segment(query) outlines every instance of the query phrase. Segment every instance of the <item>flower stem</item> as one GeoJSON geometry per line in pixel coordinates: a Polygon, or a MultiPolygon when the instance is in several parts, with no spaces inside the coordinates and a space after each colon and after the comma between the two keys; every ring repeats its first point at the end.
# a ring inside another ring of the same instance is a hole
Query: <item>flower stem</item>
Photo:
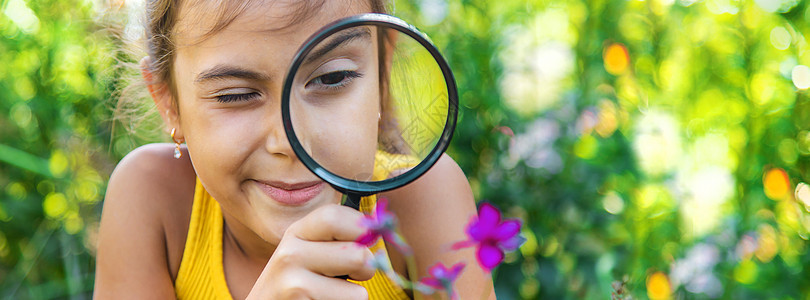
{"type": "Polygon", "coordinates": [[[423,299],[421,292],[420,292],[414,288],[415,284],[419,281],[418,273],[418,269],[415,258],[414,254],[405,255],[406,262],[408,275],[410,280],[414,297],[415,300],[419,300],[423,299]]]}

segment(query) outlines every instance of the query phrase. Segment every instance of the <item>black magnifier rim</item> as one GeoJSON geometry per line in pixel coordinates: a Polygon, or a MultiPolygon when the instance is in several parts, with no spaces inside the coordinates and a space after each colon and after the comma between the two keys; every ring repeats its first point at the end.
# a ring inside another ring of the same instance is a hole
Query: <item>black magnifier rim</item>
{"type": "Polygon", "coordinates": [[[456,127],[458,111],[458,96],[456,82],[448,64],[435,46],[429,40],[426,35],[411,25],[398,18],[389,15],[373,13],[367,13],[341,19],[327,25],[322,29],[311,36],[307,41],[298,51],[286,76],[282,92],[281,104],[283,124],[287,137],[294,152],[304,165],[317,176],[329,183],[340,192],[364,196],[391,190],[405,185],[415,180],[429,170],[447,149],[456,127]],[[380,181],[359,181],[345,178],[329,171],[316,162],[303,148],[294,131],[291,120],[289,104],[294,77],[305,58],[319,43],[335,32],[349,28],[365,25],[376,25],[394,29],[409,36],[417,41],[427,49],[439,66],[447,84],[448,96],[448,117],[443,131],[437,144],[427,156],[415,167],[405,173],[398,176],[380,181]]]}

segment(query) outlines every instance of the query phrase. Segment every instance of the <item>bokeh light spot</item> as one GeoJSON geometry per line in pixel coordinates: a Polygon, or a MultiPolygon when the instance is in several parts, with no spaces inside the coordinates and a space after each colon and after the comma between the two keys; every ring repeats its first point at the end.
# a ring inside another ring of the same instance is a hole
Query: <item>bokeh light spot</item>
{"type": "Polygon", "coordinates": [[[16,200],[21,200],[25,198],[27,194],[27,191],[24,185],[19,182],[13,182],[6,187],[6,193],[12,198],[16,200]]]}
{"type": "Polygon", "coordinates": [[[33,115],[31,110],[29,106],[24,102],[20,102],[11,107],[10,112],[11,119],[16,123],[18,127],[23,128],[28,127],[31,122],[33,115]]]}
{"type": "Polygon", "coordinates": [[[557,240],[554,236],[549,236],[551,237],[546,238],[545,249],[544,248],[543,256],[547,257],[551,256],[555,254],[558,248],[559,244],[557,240]]]}
{"type": "Polygon", "coordinates": [[[791,36],[789,32],[785,28],[781,26],[777,26],[772,29],[770,33],[770,41],[773,46],[777,49],[782,50],[787,50],[791,43],[791,36]]]}
{"type": "Polygon", "coordinates": [[[7,222],[11,220],[10,216],[8,215],[1,202],[0,204],[0,221],[5,222],[7,222]]]}
{"type": "Polygon", "coordinates": [[[534,256],[536,254],[538,246],[538,242],[536,236],[532,231],[528,229],[524,229],[521,233],[527,240],[521,245],[519,249],[524,257],[534,256]]]}
{"type": "Polygon", "coordinates": [[[642,171],[650,175],[655,176],[663,175],[672,171],[676,168],[681,157],[683,148],[682,146],[681,125],[671,113],[667,112],[650,111],[645,114],[635,122],[635,132],[633,140],[633,146],[634,152],[642,171]]]}
{"type": "Polygon", "coordinates": [[[781,13],[785,13],[789,11],[798,4],[799,1],[795,0],[755,0],[754,2],[765,11],[771,13],[776,12],[781,13]]]}
{"type": "Polygon", "coordinates": [[[802,202],[805,206],[810,206],[810,185],[807,184],[803,182],[798,184],[795,190],[795,196],[798,201],[802,202]]]}
{"type": "Polygon", "coordinates": [[[574,153],[579,157],[585,159],[590,159],[596,156],[598,146],[598,142],[591,134],[586,134],[581,137],[574,146],[574,153]]]}
{"type": "Polygon", "coordinates": [[[737,244],[735,250],[735,256],[741,260],[748,260],[752,258],[754,251],[755,253],[757,247],[757,243],[756,239],[753,235],[749,234],[744,234],[741,238],[737,244]]]}
{"type": "Polygon", "coordinates": [[[652,274],[648,276],[646,284],[647,286],[647,293],[650,299],[669,299],[671,294],[671,288],[669,280],[666,274],[660,271],[652,274]]]}
{"type": "Polygon", "coordinates": [[[791,74],[792,81],[794,85],[797,88],[802,90],[810,88],[810,68],[804,65],[797,65],[792,69],[791,74]]]}
{"type": "Polygon", "coordinates": [[[37,184],[36,189],[39,194],[43,196],[46,196],[51,193],[55,191],[55,186],[53,182],[49,180],[43,180],[37,184]]]}
{"type": "Polygon", "coordinates": [[[576,66],[576,55],[569,39],[576,36],[576,32],[565,28],[569,22],[565,11],[549,10],[544,13],[537,15],[534,20],[520,26],[516,26],[509,30],[503,36],[503,43],[506,47],[499,51],[498,56],[504,67],[499,83],[504,102],[517,113],[527,117],[546,110],[558,103],[569,84],[569,79],[576,66]],[[558,29],[553,31],[543,30],[552,26],[558,29]]]}
{"type": "Polygon", "coordinates": [[[603,208],[608,212],[612,214],[618,214],[622,212],[624,208],[624,202],[622,198],[615,192],[611,191],[604,196],[602,200],[603,208]]]}
{"type": "Polygon", "coordinates": [[[96,185],[91,182],[85,181],[80,183],[79,183],[77,188],[76,193],[80,201],[87,202],[91,202],[91,203],[96,201],[98,197],[98,189],[96,185]]]}
{"type": "Polygon", "coordinates": [[[780,157],[784,163],[791,166],[795,164],[797,160],[799,155],[798,150],[798,146],[795,140],[790,138],[786,138],[781,141],[778,146],[778,152],[780,157]]]}
{"type": "Polygon", "coordinates": [[[426,25],[430,26],[438,24],[445,19],[448,13],[448,4],[446,0],[422,0],[420,4],[420,11],[424,20],[426,25]]]}
{"type": "Polygon", "coordinates": [[[776,92],[776,88],[782,79],[778,79],[768,73],[760,72],[755,74],[751,77],[749,85],[752,92],[752,100],[758,105],[766,105],[773,101],[774,95],[776,92]]]}
{"type": "Polygon", "coordinates": [[[735,3],[730,0],[706,0],[705,3],[708,10],[716,15],[727,14],[735,15],[739,12],[739,8],[736,3],[735,3]]]}
{"type": "Polygon", "coordinates": [[[606,71],[613,75],[619,75],[625,72],[628,68],[630,59],[628,50],[623,44],[619,43],[614,43],[606,47],[604,51],[603,56],[604,64],[606,71]]]}
{"type": "Polygon", "coordinates": [[[790,78],[792,69],[798,64],[798,63],[795,57],[791,56],[789,56],[783,60],[779,64],[779,74],[783,76],[785,78],[790,78]]]}
{"type": "Polygon", "coordinates": [[[66,171],[68,167],[68,159],[65,155],[61,150],[55,150],[52,154],[49,163],[49,169],[52,174],[57,177],[61,177],[66,171]]]}
{"type": "Polygon", "coordinates": [[[26,4],[24,0],[10,0],[6,5],[4,13],[9,19],[25,33],[35,33],[39,30],[40,26],[39,20],[35,14],[26,4]]]}
{"type": "Polygon", "coordinates": [[[598,122],[595,126],[594,129],[601,137],[605,138],[611,136],[618,127],[618,118],[617,107],[612,101],[605,99],[599,102],[598,122]]]}
{"type": "Polygon", "coordinates": [[[19,78],[15,80],[13,90],[21,100],[26,101],[32,99],[36,95],[36,91],[33,83],[30,79],[26,78],[19,78]]]}
{"type": "Polygon", "coordinates": [[[84,227],[84,223],[82,219],[76,213],[72,213],[65,219],[64,224],[65,231],[69,234],[73,235],[79,233],[84,227]]]}
{"type": "Polygon", "coordinates": [[[748,284],[753,283],[756,279],[758,271],[758,267],[753,261],[749,260],[742,260],[735,268],[733,274],[735,280],[739,282],[744,284],[748,284]]]}
{"type": "Polygon", "coordinates": [[[51,218],[57,219],[64,215],[68,208],[67,198],[61,193],[52,193],[48,194],[43,202],[43,209],[46,215],[51,218]]]}
{"type": "Polygon", "coordinates": [[[539,281],[533,277],[528,277],[521,283],[520,288],[520,294],[523,299],[531,299],[536,298],[539,291],[540,285],[539,281]]]}
{"type": "Polygon", "coordinates": [[[636,203],[640,208],[647,209],[651,208],[657,205],[666,205],[671,204],[672,199],[670,194],[667,188],[659,184],[647,184],[642,187],[636,191],[636,203]]]}
{"type": "Polygon", "coordinates": [[[766,263],[770,262],[778,252],[777,237],[776,230],[775,232],[774,228],[768,225],[760,225],[758,232],[758,238],[757,242],[758,246],[754,253],[755,255],[761,262],[766,263]]]}
{"type": "Polygon", "coordinates": [[[805,155],[810,155],[810,131],[804,130],[798,133],[796,138],[797,146],[797,151],[802,155],[807,156],[805,155]]]}
{"type": "Polygon", "coordinates": [[[790,192],[790,184],[789,179],[787,173],[783,169],[779,168],[771,168],[764,174],[763,179],[764,191],[767,197],[773,200],[781,200],[788,196],[790,192]]]}

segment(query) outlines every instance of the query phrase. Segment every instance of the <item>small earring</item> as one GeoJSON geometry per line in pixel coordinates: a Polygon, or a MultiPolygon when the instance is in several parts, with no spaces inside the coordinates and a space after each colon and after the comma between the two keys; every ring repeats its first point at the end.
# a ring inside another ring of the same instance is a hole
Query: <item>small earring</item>
{"type": "Polygon", "coordinates": [[[182,153],[180,149],[180,141],[179,141],[175,138],[176,128],[172,128],[171,135],[171,137],[175,144],[174,158],[179,159],[182,155],[182,153]]]}

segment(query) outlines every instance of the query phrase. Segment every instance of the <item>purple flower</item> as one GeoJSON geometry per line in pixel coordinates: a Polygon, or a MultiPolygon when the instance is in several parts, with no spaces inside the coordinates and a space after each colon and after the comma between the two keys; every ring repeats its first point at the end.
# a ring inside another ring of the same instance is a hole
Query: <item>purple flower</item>
{"type": "Polygon", "coordinates": [[[381,197],[377,202],[373,214],[364,216],[361,220],[360,225],[366,228],[367,232],[357,238],[355,243],[368,247],[372,246],[381,237],[398,248],[404,254],[410,254],[411,249],[400,235],[395,232],[397,220],[394,214],[387,210],[387,199],[381,197]]]}
{"type": "Polygon", "coordinates": [[[512,251],[518,248],[525,240],[519,233],[521,226],[520,220],[516,219],[508,219],[501,222],[501,213],[497,208],[487,202],[481,205],[478,216],[474,216],[468,224],[466,229],[469,239],[452,245],[454,250],[474,246],[478,247],[476,255],[479,263],[486,271],[490,271],[500,264],[504,260],[504,251],[512,251]]]}
{"type": "Polygon", "coordinates": [[[465,263],[458,263],[454,265],[449,269],[439,262],[432,266],[427,272],[431,275],[423,278],[419,281],[423,286],[419,289],[424,293],[429,294],[437,290],[442,290],[446,291],[451,299],[455,299],[455,295],[453,289],[453,284],[465,266],[465,263]]]}

